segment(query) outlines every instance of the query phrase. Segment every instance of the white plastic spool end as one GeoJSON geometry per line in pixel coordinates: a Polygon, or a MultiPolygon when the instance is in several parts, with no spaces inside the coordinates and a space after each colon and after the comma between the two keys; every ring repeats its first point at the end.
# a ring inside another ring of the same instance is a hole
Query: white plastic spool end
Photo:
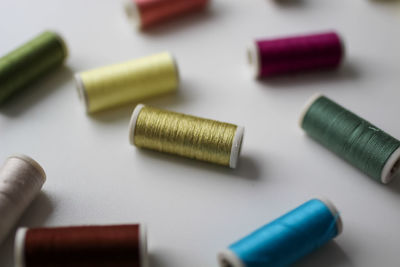
{"type": "Polygon", "coordinates": [[[142,28],[141,16],[139,10],[138,5],[137,7],[136,1],[132,0],[126,0],[124,4],[124,6],[125,12],[129,20],[132,24],[137,30],[141,30],[142,28]]]}
{"type": "Polygon", "coordinates": [[[140,245],[139,243],[140,257],[140,267],[149,267],[148,254],[147,235],[147,228],[146,224],[141,223],[140,225],[139,223],[139,235],[140,241],[139,239],[140,245]]]}
{"type": "Polygon", "coordinates": [[[310,108],[314,103],[316,100],[323,96],[321,93],[316,93],[309,99],[303,107],[301,112],[300,115],[298,123],[300,128],[302,128],[302,123],[303,125],[304,118],[310,108]]]}
{"type": "Polygon", "coordinates": [[[218,262],[220,267],[246,267],[242,261],[238,258],[234,252],[228,249],[225,249],[219,253],[218,254],[218,262]]]}
{"type": "Polygon", "coordinates": [[[15,267],[25,267],[25,255],[24,257],[25,251],[25,242],[26,232],[29,230],[26,228],[19,228],[16,233],[15,238],[14,253],[15,267]]]}
{"type": "Polygon", "coordinates": [[[230,162],[229,164],[230,168],[236,168],[241,149],[244,133],[244,127],[240,126],[237,126],[237,127],[233,141],[231,151],[230,158],[230,162]]]}
{"type": "Polygon", "coordinates": [[[256,41],[254,41],[248,45],[247,50],[247,56],[248,62],[250,66],[252,75],[255,78],[259,78],[260,76],[261,67],[261,63],[259,49],[258,49],[256,41]]]}
{"type": "Polygon", "coordinates": [[[80,99],[84,105],[86,113],[89,113],[89,104],[85,86],[82,79],[80,74],[78,73],[74,75],[75,83],[78,93],[80,99]]]}
{"type": "Polygon", "coordinates": [[[136,123],[141,110],[145,107],[143,104],[138,104],[134,110],[132,114],[131,119],[129,125],[129,140],[131,145],[135,145],[134,142],[134,138],[136,123]]]}
{"type": "Polygon", "coordinates": [[[391,182],[394,177],[399,174],[400,168],[400,147],[394,151],[385,164],[382,170],[381,175],[381,182],[384,184],[391,182]]]}

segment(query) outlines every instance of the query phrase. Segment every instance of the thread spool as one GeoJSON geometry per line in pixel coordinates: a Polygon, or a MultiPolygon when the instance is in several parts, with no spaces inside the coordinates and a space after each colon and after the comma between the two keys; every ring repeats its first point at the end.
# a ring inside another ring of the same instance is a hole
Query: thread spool
{"type": "Polygon", "coordinates": [[[1,168],[0,173],[0,244],[2,243],[15,224],[22,214],[37,195],[41,189],[46,179],[46,176],[44,171],[40,165],[30,157],[23,155],[15,155],[9,157],[1,168]]]}
{"type": "Polygon", "coordinates": [[[67,47],[63,39],[58,34],[49,31],[45,31],[34,38],[1,58],[0,59],[0,104],[4,103],[12,95],[34,82],[38,79],[47,74],[63,63],[67,56],[67,47]]]}
{"type": "Polygon", "coordinates": [[[75,75],[76,84],[80,98],[83,102],[88,113],[96,112],[121,105],[176,91],[179,84],[179,77],[178,68],[172,55],[166,52],[126,62],[79,73],[75,75]]]}
{"type": "Polygon", "coordinates": [[[147,246],[146,227],[141,224],[134,224],[130,225],[94,226],[82,226],[28,229],[26,228],[20,228],[17,232],[15,240],[15,259],[16,267],[71,266],[81,267],[86,266],[133,267],[148,267],[147,246]]]}
{"type": "Polygon", "coordinates": [[[180,16],[193,12],[198,11],[205,9],[209,1],[210,0],[127,0],[125,6],[125,10],[128,17],[135,26],[139,29],[144,29],[161,23],[174,18],[180,16]]]}
{"type": "Polygon", "coordinates": [[[244,132],[244,128],[236,125],[205,119],[183,114],[162,110],[140,104],[134,109],[131,119],[129,129],[129,138],[131,144],[141,148],[145,148],[208,162],[235,168],[239,157],[244,132]]]}
{"type": "Polygon", "coordinates": [[[274,76],[284,74],[315,70],[332,69],[337,68],[340,64],[344,55],[344,46],[339,35],[334,32],[328,32],[326,33],[317,34],[280,38],[276,39],[258,40],[254,41],[248,48],[248,59],[252,69],[253,75],[258,78],[274,76]]]}
{"type": "Polygon", "coordinates": [[[369,122],[363,119],[324,96],[320,95],[315,95],[306,106],[300,117],[300,125],[308,135],[371,177],[385,184],[388,183],[398,174],[400,165],[400,141],[391,136],[369,122]]]}
{"type": "Polygon", "coordinates": [[[272,266],[288,266],[320,247],[334,238],[342,232],[342,222],[339,214],[336,208],[329,200],[323,199],[312,199],[286,214],[266,225],[260,228],[232,245],[227,249],[218,254],[218,259],[220,267],[249,267],[272,266]]]}

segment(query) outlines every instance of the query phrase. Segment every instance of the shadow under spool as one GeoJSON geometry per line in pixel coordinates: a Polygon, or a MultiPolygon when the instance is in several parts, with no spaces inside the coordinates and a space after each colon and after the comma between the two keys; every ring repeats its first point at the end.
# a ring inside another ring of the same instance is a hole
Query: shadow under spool
{"type": "Polygon", "coordinates": [[[34,229],[20,228],[17,233],[15,241],[15,259],[16,267],[48,267],[52,266],[65,267],[69,266],[82,267],[96,266],[119,267],[148,267],[147,246],[146,230],[144,225],[140,224],[133,224],[131,225],[89,226],[55,227],[57,228],[38,228],[34,229]]]}
{"type": "Polygon", "coordinates": [[[0,59],[0,105],[11,96],[22,89],[53,70],[63,64],[68,55],[68,51],[65,41],[58,34],[49,31],[45,31],[34,38],[1,58],[0,59]]]}
{"type": "Polygon", "coordinates": [[[0,171],[0,244],[2,243],[17,221],[29,205],[38,194],[40,191],[46,179],[46,174],[40,165],[30,157],[23,155],[15,155],[9,157],[1,168],[0,171]]]}
{"type": "Polygon", "coordinates": [[[248,267],[271,266],[288,266],[330,241],[342,232],[342,222],[339,214],[335,206],[328,199],[312,199],[286,214],[266,225],[262,227],[230,246],[218,254],[219,267],[248,267]]]}
{"type": "Polygon", "coordinates": [[[129,139],[131,144],[135,146],[195,159],[235,168],[239,157],[244,132],[244,128],[236,125],[205,119],[183,114],[158,109],[139,104],[133,112],[129,128],[129,139]]]}
{"type": "Polygon", "coordinates": [[[257,40],[250,44],[247,50],[248,61],[251,67],[254,77],[259,78],[266,78],[279,75],[313,70],[334,69],[339,66],[344,56],[344,45],[339,35],[333,31],[325,33],[288,37],[273,39],[257,40]]]}
{"type": "Polygon", "coordinates": [[[205,9],[208,4],[209,0],[127,0],[125,6],[125,11],[128,17],[137,29],[144,29],[161,23],[168,20],[193,12],[205,9]]]}
{"type": "Polygon", "coordinates": [[[376,180],[385,184],[390,182],[400,170],[400,141],[391,136],[369,122],[363,119],[324,96],[320,95],[316,95],[309,100],[300,117],[300,125],[308,135],[362,171],[376,180]]]}
{"type": "Polygon", "coordinates": [[[87,113],[92,113],[104,110],[129,103],[136,102],[148,98],[164,94],[175,92],[179,85],[179,74],[178,67],[174,58],[170,53],[165,52],[121,63],[107,66],[75,74],[75,78],[76,84],[80,98],[85,106],[87,113]]]}

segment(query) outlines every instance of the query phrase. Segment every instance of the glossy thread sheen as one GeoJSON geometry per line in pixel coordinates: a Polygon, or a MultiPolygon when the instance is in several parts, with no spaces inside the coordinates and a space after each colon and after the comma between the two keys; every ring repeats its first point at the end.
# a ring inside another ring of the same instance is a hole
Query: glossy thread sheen
{"type": "Polygon", "coordinates": [[[27,229],[24,246],[24,251],[25,267],[46,267],[55,266],[62,267],[73,266],[80,267],[99,266],[122,267],[144,267],[140,265],[140,244],[139,225],[118,225],[116,226],[79,226],[69,227],[47,228],[27,229]]]}
{"type": "Polygon", "coordinates": [[[0,59],[0,105],[15,93],[34,82],[38,79],[62,64],[67,56],[67,49],[62,38],[55,33],[47,31],[42,33],[33,39],[1,58],[0,59]]]}
{"type": "Polygon", "coordinates": [[[148,98],[176,91],[179,84],[179,74],[173,58],[170,54],[166,52],[122,63],[83,72],[77,75],[77,79],[81,79],[83,89],[79,91],[89,113],[95,112],[125,104],[139,101],[148,98]]]}
{"type": "Polygon", "coordinates": [[[152,107],[144,106],[140,112],[137,119],[134,135],[134,143],[136,146],[177,155],[227,166],[229,166],[232,146],[237,127],[236,125],[221,122],[158,109],[152,107]]]}
{"type": "Polygon", "coordinates": [[[267,40],[262,40],[256,41],[256,48],[258,51],[260,68],[259,77],[266,77],[283,74],[311,70],[330,69],[338,67],[343,56],[343,47],[339,36],[333,32],[318,34],[267,40]]]}
{"type": "Polygon", "coordinates": [[[309,135],[320,143],[346,160],[356,167],[375,179],[381,181],[381,176],[383,168],[385,164],[394,151],[400,146],[400,142],[375,126],[327,98],[322,96],[313,102],[305,115],[302,123],[302,127],[309,135]]]}
{"type": "Polygon", "coordinates": [[[321,201],[317,199],[313,199],[257,230],[246,237],[230,246],[229,249],[243,262],[245,267],[288,266],[328,242],[338,235],[337,225],[338,213],[335,217],[326,205],[321,201]]]}
{"type": "Polygon", "coordinates": [[[194,11],[201,10],[205,8],[209,0],[132,0],[136,6],[138,10],[141,22],[140,23],[142,28],[150,27],[165,21],[194,11]]]}

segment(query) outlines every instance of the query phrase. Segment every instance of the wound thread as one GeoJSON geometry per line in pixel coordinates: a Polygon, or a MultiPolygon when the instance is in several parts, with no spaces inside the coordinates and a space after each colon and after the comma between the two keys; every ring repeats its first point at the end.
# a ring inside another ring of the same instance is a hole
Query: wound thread
{"type": "Polygon", "coordinates": [[[30,157],[23,155],[15,155],[9,157],[1,168],[0,173],[0,244],[2,243],[17,221],[40,191],[46,179],[46,176],[44,171],[40,165],[30,157]]]}
{"type": "Polygon", "coordinates": [[[43,76],[47,74],[62,64],[68,55],[67,47],[64,41],[58,34],[49,31],[45,31],[34,38],[1,58],[0,59],[0,104],[4,103],[8,98],[27,86],[31,84],[43,76]]]}
{"type": "Polygon", "coordinates": [[[255,77],[259,78],[306,71],[314,70],[333,69],[338,67],[344,55],[344,46],[338,34],[334,32],[329,32],[325,33],[272,39],[254,41],[248,48],[248,59],[253,71],[255,77]]]}
{"type": "Polygon", "coordinates": [[[363,119],[324,96],[318,95],[312,99],[300,118],[300,125],[308,135],[374,179],[386,184],[398,173],[400,162],[400,141],[391,136],[369,122],[363,119]]]}
{"type": "Polygon", "coordinates": [[[176,91],[179,84],[179,75],[177,66],[173,57],[169,52],[162,53],[118,64],[103,67],[79,73],[75,75],[76,84],[78,89],[78,93],[84,104],[88,113],[92,113],[129,103],[136,102],[148,98],[176,91]]]}
{"type": "Polygon", "coordinates": [[[138,29],[143,29],[151,27],[171,19],[193,12],[205,9],[209,1],[210,0],[130,0],[126,1],[125,10],[128,17],[134,24],[138,29]]]}
{"type": "Polygon", "coordinates": [[[134,111],[131,119],[129,136],[131,144],[140,147],[181,156],[235,168],[238,160],[244,129],[235,125],[173,112],[162,110],[147,106],[138,105],[134,111]]]}
{"type": "Polygon", "coordinates": [[[92,226],[79,226],[48,228],[38,228],[34,229],[20,228],[17,233],[15,243],[15,257],[16,267],[77,266],[77,267],[96,266],[125,267],[148,267],[146,230],[143,225],[135,224],[130,225],[92,226]]]}
{"type": "Polygon", "coordinates": [[[220,267],[249,267],[272,266],[289,266],[331,240],[341,233],[342,229],[342,222],[339,214],[335,207],[329,200],[323,199],[312,199],[286,214],[266,225],[260,228],[232,245],[227,249],[218,254],[218,259],[220,267]]]}

